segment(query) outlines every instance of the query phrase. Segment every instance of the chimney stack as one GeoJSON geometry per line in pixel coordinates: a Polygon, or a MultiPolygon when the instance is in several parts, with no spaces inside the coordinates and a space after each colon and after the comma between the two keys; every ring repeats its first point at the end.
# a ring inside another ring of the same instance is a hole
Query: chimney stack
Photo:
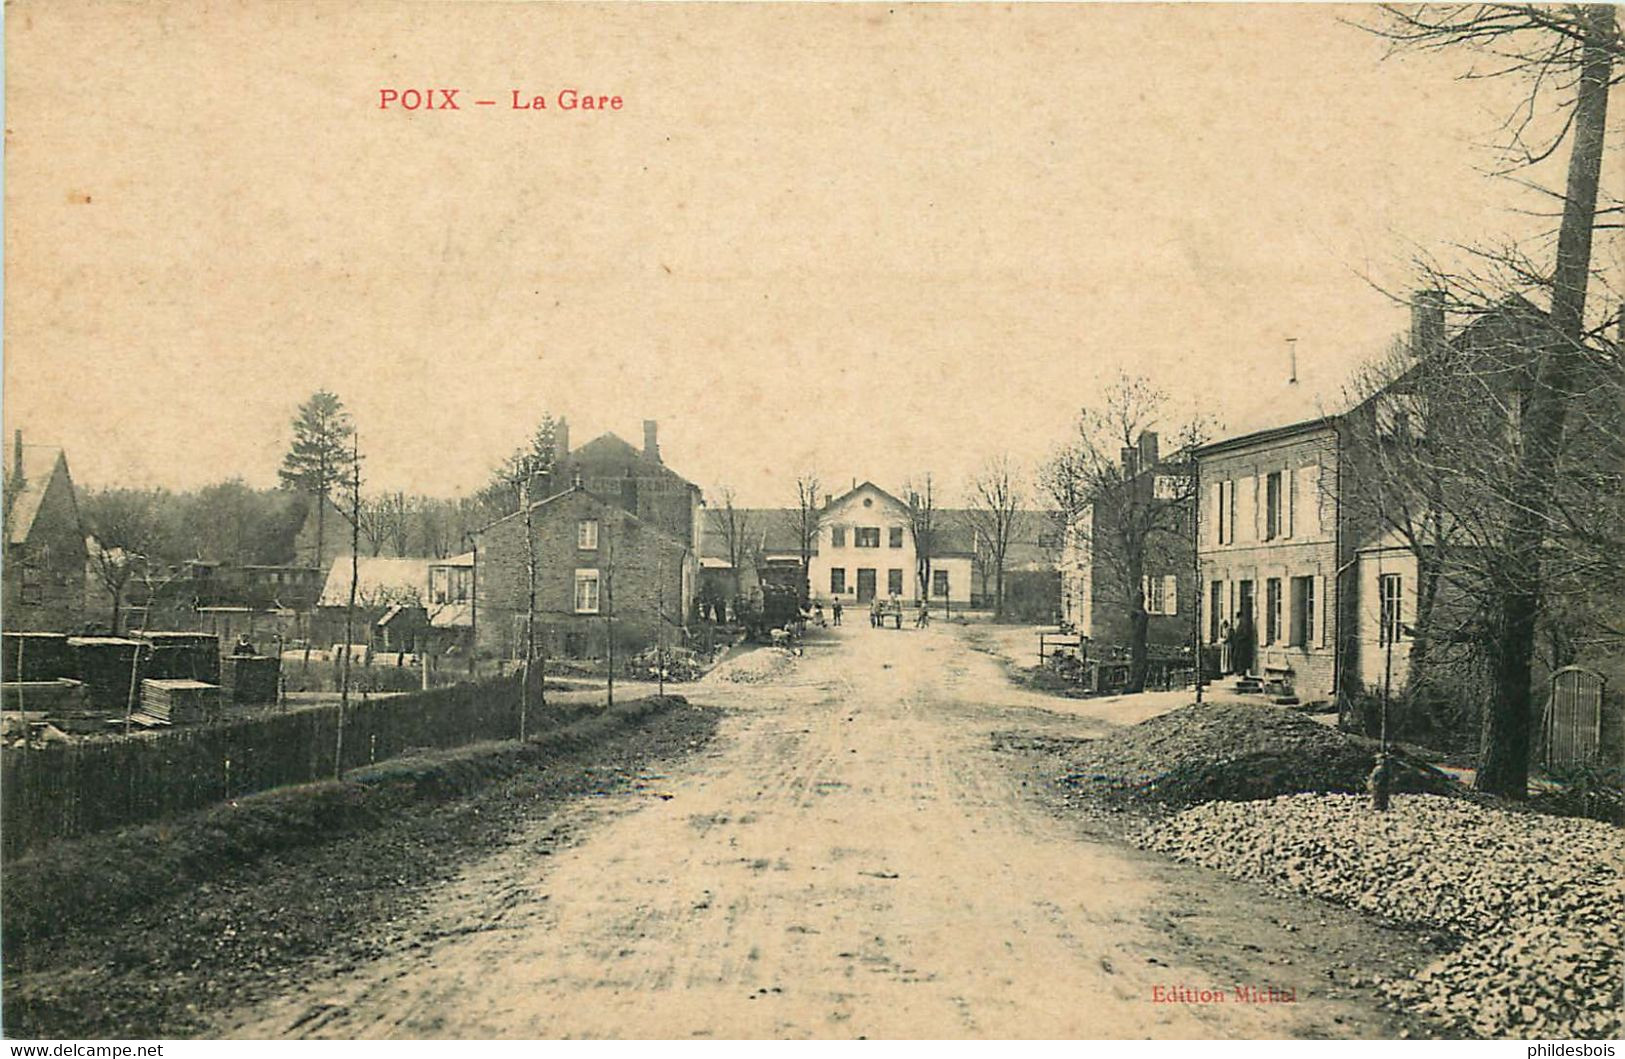
{"type": "Polygon", "coordinates": [[[1289,375],[1288,382],[1290,386],[1298,384],[1297,341],[1295,337],[1286,338],[1289,354],[1289,375]]]}
{"type": "Polygon", "coordinates": [[[659,462],[660,456],[658,441],[658,424],[656,420],[643,420],[644,440],[644,456],[659,462]]]}
{"type": "Polygon", "coordinates": [[[14,433],[14,489],[23,482],[23,445],[21,429],[17,429],[14,433]]]}
{"type": "Polygon", "coordinates": [[[1129,447],[1123,447],[1120,451],[1120,456],[1122,472],[1125,479],[1132,478],[1137,474],[1136,463],[1137,452],[1135,448],[1129,447]]]}
{"type": "Polygon", "coordinates": [[[555,463],[560,461],[570,453],[569,437],[569,426],[566,418],[560,417],[556,423],[555,429],[554,450],[555,463]]]}
{"type": "Polygon", "coordinates": [[[1153,431],[1142,431],[1138,438],[1139,458],[1138,466],[1144,469],[1149,469],[1157,465],[1159,461],[1159,441],[1158,434],[1153,431]]]}
{"type": "Polygon", "coordinates": [[[827,509],[832,503],[833,499],[833,495],[827,492],[824,497],[824,505],[827,509]]]}
{"type": "Polygon", "coordinates": [[[1445,292],[1438,290],[1418,290],[1413,296],[1410,343],[1412,355],[1418,357],[1430,354],[1442,342],[1445,332],[1445,292]]]}

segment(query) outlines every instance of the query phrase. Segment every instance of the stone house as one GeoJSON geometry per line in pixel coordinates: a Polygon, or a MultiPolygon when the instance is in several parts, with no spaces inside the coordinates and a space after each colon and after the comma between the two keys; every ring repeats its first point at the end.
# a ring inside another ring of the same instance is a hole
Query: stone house
{"type": "Polygon", "coordinates": [[[1200,502],[1198,550],[1201,572],[1202,639],[1205,644],[1225,644],[1229,630],[1250,629],[1251,657],[1231,658],[1231,669],[1269,679],[1306,702],[1331,700],[1338,688],[1339,573],[1343,568],[1336,488],[1339,455],[1339,427],[1336,418],[1321,417],[1218,441],[1196,449],[1200,502]]]}
{"type": "Polygon", "coordinates": [[[1154,518],[1146,516],[1136,521],[1153,526],[1146,534],[1143,565],[1138,585],[1147,616],[1147,643],[1167,647],[1186,647],[1191,643],[1194,609],[1199,603],[1195,589],[1191,521],[1195,516],[1195,504],[1188,496],[1190,467],[1180,460],[1161,460],[1157,433],[1146,431],[1139,436],[1137,448],[1125,449],[1121,455],[1123,480],[1118,488],[1086,505],[1064,531],[1060,562],[1062,620],[1080,634],[1102,645],[1128,645],[1131,640],[1133,595],[1127,582],[1129,564],[1122,552],[1121,536],[1114,531],[1130,491],[1137,493],[1141,506],[1160,505],[1154,518]]]}
{"type": "MultiPolygon", "coordinates": [[[[673,531],[677,504],[651,501],[649,492],[603,496],[581,484],[532,503],[530,515],[536,560],[535,636],[539,651],[550,657],[601,657],[612,625],[617,652],[632,652],[655,641],[678,642],[692,609],[700,569],[696,553],[673,531]],[[631,509],[642,504],[656,521],[647,521],[631,509]]],[[[524,512],[516,512],[485,527],[478,535],[475,572],[476,646],[480,652],[505,657],[523,656],[528,615],[528,559],[524,512]]],[[[675,490],[667,498],[682,498],[675,490]]]]}
{"type": "Polygon", "coordinates": [[[85,622],[88,553],[74,486],[64,452],[59,447],[24,445],[21,432],[17,430],[4,484],[4,517],[5,551],[1,608],[5,629],[17,631],[70,631],[85,622]]]}
{"type": "Polygon", "coordinates": [[[665,465],[660,452],[657,420],[643,422],[643,447],[637,448],[609,431],[576,449],[570,450],[568,422],[559,420],[555,443],[561,454],[549,472],[538,476],[532,487],[533,497],[548,497],[577,486],[599,496],[610,499],[648,525],[656,527],[697,554],[703,534],[704,498],[700,488],[665,465]]]}

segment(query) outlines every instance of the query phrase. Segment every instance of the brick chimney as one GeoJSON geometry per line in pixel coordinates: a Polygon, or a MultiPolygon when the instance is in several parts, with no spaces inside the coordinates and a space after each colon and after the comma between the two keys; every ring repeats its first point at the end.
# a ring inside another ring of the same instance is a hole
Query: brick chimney
{"type": "Polygon", "coordinates": [[[658,462],[660,461],[660,454],[658,442],[658,422],[654,420],[643,420],[644,443],[643,450],[645,456],[658,462]]]}
{"type": "Polygon", "coordinates": [[[555,453],[555,462],[562,460],[570,452],[569,435],[569,426],[566,418],[560,417],[557,421],[555,427],[555,439],[554,443],[555,453]]]}
{"type": "Polygon", "coordinates": [[[13,486],[14,490],[24,482],[23,461],[23,443],[21,430],[17,429],[14,433],[14,447],[13,486]]]}
{"type": "Polygon", "coordinates": [[[1159,461],[1159,438],[1157,433],[1153,431],[1142,431],[1138,439],[1139,459],[1138,466],[1143,469],[1149,469],[1157,465],[1159,461]]]}
{"type": "Polygon", "coordinates": [[[1420,290],[1414,293],[1411,305],[1411,326],[1410,345],[1412,356],[1426,355],[1441,343],[1445,334],[1445,292],[1438,290],[1420,290]]]}

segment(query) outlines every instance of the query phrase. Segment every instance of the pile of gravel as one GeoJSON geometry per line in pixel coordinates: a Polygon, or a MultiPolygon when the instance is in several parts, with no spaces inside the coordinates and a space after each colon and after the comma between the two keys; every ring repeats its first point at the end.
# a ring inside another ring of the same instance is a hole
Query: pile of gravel
{"type": "Polygon", "coordinates": [[[763,647],[724,661],[712,672],[717,678],[736,683],[759,683],[776,678],[788,668],[794,657],[788,651],[777,648],[763,647]]]}
{"type": "MultiPolygon", "coordinates": [[[[1155,717],[1100,739],[1089,741],[1067,756],[1066,783],[1089,794],[1181,806],[1216,800],[1247,801],[1300,792],[1363,792],[1378,749],[1373,741],[1338,731],[1301,714],[1269,706],[1198,704],[1155,717]]],[[[1394,791],[1450,794],[1461,789],[1455,780],[1423,763],[1398,756],[1395,760],[1394,791]]]]}
{"type": "Polygon", "coordinates": [[[1214,802],[1192,808],[1151,826],[1140,844],[1171,856],[1401,921],[1441,929],[1468,941],[1412,978],[1381,980],[1378,987],[1397,1005],[1436,1020],[1448,1031],[1477,1037],[1614,1038],[1625,1032],[1625,999],[1622,995],[1622,926],[1625,922],[1625,834],[1603,823],[1494,809],[1460,799],[1398,796],[1387,813],[1372,812],[1366,799],[1354,796],[1301,794],[1248,804],[1214,802]]]}

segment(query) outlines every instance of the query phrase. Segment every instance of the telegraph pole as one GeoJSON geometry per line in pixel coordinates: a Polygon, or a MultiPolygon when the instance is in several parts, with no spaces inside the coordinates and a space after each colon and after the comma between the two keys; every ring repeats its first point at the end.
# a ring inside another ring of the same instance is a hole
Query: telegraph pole
{"type": "MultiPolygon", "coordinates": [[[[343,752],[345,719],[349,700],[351,665],[353,650],[353,623],[358,587],[360,498],[359,445],[359,431],[353,434],[351,497],[351,576],[345,620],[345,638],[341,671],[341,694],[337,717],[337,729],[335,747],[335,779],[342,779],[344,769],[342,756],[343,752]]],[[[318,498],[318,504],[324,501],[318,498]]]]}

